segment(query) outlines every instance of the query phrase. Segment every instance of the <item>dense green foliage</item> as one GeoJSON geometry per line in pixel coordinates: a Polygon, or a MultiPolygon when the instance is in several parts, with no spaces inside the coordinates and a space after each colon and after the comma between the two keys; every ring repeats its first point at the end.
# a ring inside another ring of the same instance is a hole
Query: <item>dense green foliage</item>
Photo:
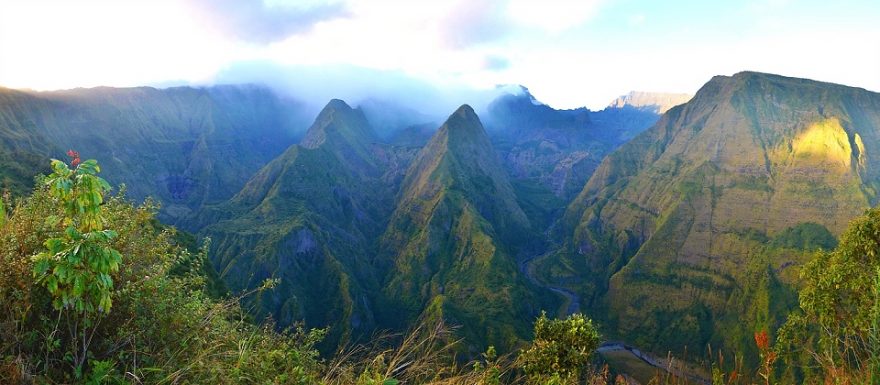
{"type": "Polygon", "coordinates": [[[173,243],[173,231],[160,229],[154,220],[155,208],[150,203],[135,208],[119,195],[94,205],[101,197],[90,195],[106,187],[93,176],[97,169],[93,161],[86,161],[75,171],[56,164],[56,174],[47,179],[53,186],[38,187],[30,197],[19,201],[11,211],[0,232],[0,250],[3,268],[0,275],[0,383],[51,383],[267,383],[314,383],[318,365],[317,354],[311,346],[321,338],[321,331],[306,332],[294,330],[281,333],[249,323],[236,298],[220,302],[207,296],[203,289],[206,281],[199,269],[179,269],[180,266],[199,267],[205,257],[204,253],[192,254],[173,243]],[[46,240],[68,235],[70,226],[85,226],[86,233],[97,231],[98,225],[116,231],[116,236],[103,237],[97,244],[56,253],[52,270],[39,267],[35,278],[32,272],[47,257],[30,258],[46,249],[46,240]],[[58,310],[54,287],[47,288],[48,274],[67,275],[64,268],[78,270],[81,275],[68,286],[59,283],[62,309],[58,310]],[[121,262],[112,255],[99,255],[114,249],[126,257],[121,262]],[[115,284],[89,288],[90,280],[115,284]],[[76,315],[90,308],[97,312],[76,315]],[[110,262],[117,262],[117,269],[111,269],[110,262]],[[88,220],[81,216],[91,210],[88,220]],[[81,254],[81,265],[75,258],[81,254]]]}
{"type": "MultiPolygon", "coordinates": [[[[814,257],[801,272],[803,283],[799,298],[800,312],[793,314],[783,329],[779,338],[783,345],[791,350],[790,364],[795,365],[806,356],[823,368],[821,375],[847,375],[857,379],[863,373],[871,374],[862,379],[870,384],[880,384],[880,305],[880,209],[874,208],[861,217],[853,221],[843,235],[839,246],[835,250],[817,252],[814,257]]],[[[817,374],[806,370],[802,374],[808,376],[817,374]]]]}
{"type": "MultiPolygon", "coordinates": [[[[109,184],[95,174],[101,171],[95,160],[88,160],[77,165],[72,171],[64,162],[52,160],[53,173],[43,181],[49,188],[49,193],[64,209],[64,217],[50,216],[47,220],[51,222],[60,221],[65,230],[57,237],[47,239],[44,243],[46,249],[34,256],[34,273],[37,282],[45,287],[53,297],[53,305],[56,310],[69,309],[81,315],[110,312],[112,304],[110,296],[113,286],[112,273],[118,272],[122,259],[121,253],[108,246],[117,235],[115,231],[102,228],[105,220],[101,212],[105,192],[110,190],[109,184]]],[[[79,163],[79,158],[74,158],[73,163],[79,163]]]]}
{"type": "MultiPolygon", "coordinates": [[[[73,170],[61,161],[53,161],[53,174],[44,178],[30,197],[19,200],[8,216],[2,211],[0,246],[5,268],[0,277],[0,383],[194,383],[356,384],[360,385],[414,383],[485,384],[519,383],[525,379],[514,362],[497,359],[492,348],[468,370],[457,368],[453,354],[458,343],[440,321],[425,320],[389,348],[380,341],[376,348],[357,348],[324,364],[314,346],[325,336],[322,330],[293,329],[279,332],[271,323],[257,327],[238,303],[251,293],[221,301],[206,294],[210,277],[204,275],[207,247],[192,254],[178,241],[191,242],[154,221],[155,207],[150,203],[135,208],[121,195],[105,198],[109,185],[96,175],[100,170],[94,159],[80,163],[75,157],[73,170]]],[[[570,379],[588,369],[585,362],[598,342],[598,335],[589,320],[577,314],[564,321],[552,321],[542,316],[534,327],[539,338],[533,348],[520,354],[533,384],[546,374],[551,381],[570,379]],[[553,368],[549,371],[540,368],[545,362],[553,368]]],[[[269,280],[254,291],[272,291],[278,282],[269,280]]]]}
{"type": "Polygon", "coordinates": [[[370,153],[371,129],[360,112],[337,100],[327,105],[309,131],[303,144],[293,146],[258,172],[236,196],[224,204],[210,207],[203,211],[194,227],[204,227],[200,234],[212,238],[212,261],[232,291],[251,290],[266,278],[280,278],[277,289],[254,297],[252,302],[259,318],[271,317],[282,328],[300,320],[309,327],[330,329],[319,347],[328,353],[347,343],[372,334],[377,328],[370,306],[373,300],[368,294],[379,290],[372,263],[377,252],[374,240],[381,234],[383,218],[390,212],[392,192],[380,182],[383,176],[370,153]]]}
{"type": "Polygon", "coordinates": [[[771,247],[780,248],[798,249],[802,250],[813,251],[821,249],[828,250],[834,249],[839,243],[832,233],[824,226],[817,223],[808,222],[806,223],[801,223],[793,227],[788,228],[776,235],[770,244],[771,247]]]}

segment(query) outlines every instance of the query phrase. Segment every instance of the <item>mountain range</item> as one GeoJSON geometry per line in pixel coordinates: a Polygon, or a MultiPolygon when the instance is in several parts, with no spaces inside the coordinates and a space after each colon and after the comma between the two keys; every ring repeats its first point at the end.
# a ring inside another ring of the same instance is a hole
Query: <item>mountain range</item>
{"type": "Polygon", "coordinates": [[[711,345],[747,349],[752,330],[777,326],[796,303],[799,268],[817,248],[831,248],[849,220],[876,204],[879,176],[874,153],[880,151],[880,95],[862,89],[761,73],[745,72],[711,79],[694,95],[630,93],[601,110],[557,110],[538,101],[524,88],[499,96],[482,112],[463,104],[443,122],[386,101],[367,100],[355,107],[332,99],[309,126],[304,105],[258,86],[98,89],[45,92],[0,90],[0,175],[9,189],[22,194],[50,156],[59,157],[70,147],[101,161],[108,181],[126,184],[129,196],[137,200],[151,195],[162,204],[161,219],[211,240],[211,263],[233,293],[253,289],[269,278],[281,279],[276,287],[250,300],[256,314],[284,327],[303,320],[308,327],[330,327],[321,348],[328,351],[386,329],[403,330],[418,319],[442,318],[459,326],[467,354],[477,354],[490,344],[507,350],[530,338],[530,323],[544,310],[561,315],[579,309],[599,321],[607,338],[621,339],[661,353],[711,345]]]}

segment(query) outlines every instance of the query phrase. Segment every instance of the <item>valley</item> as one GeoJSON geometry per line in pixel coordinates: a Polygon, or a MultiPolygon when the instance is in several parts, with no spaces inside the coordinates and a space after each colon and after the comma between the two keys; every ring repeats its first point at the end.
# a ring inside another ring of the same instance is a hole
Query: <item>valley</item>
{"type": "MultiPolygon", "coordinates": [[[[318,347],[325,352],[365,340],[378,330],[404,330],[413,323],[440,319],[459,326],[460,354],[471,357],[491,346],[510,352],[530,338],[529,324],[545,310],[556,318],[583,312],[597,321],[605,338],[635,344],[646,352],[678,354],[710,345],[746,353],[747,363],[757,359],[748,346],[752,330],[780,328],[786,312],[796,306],[797,272],[814,250],[833,248],[848,221],[876,203],[880,176],[873,153],[880,151],[880,96],[865,90],[747,71],[730,77],[714,77],[694,96],[629,94],[602,111],[554,109],[537,101],[523,86],[517,93],[500,95],[480,114],[464,104],[441,124],[411,110],[393,118],[379,114],[380,107],[397,111],[397,107],[370,101],[365,109],[332,99],[308,127],[300,105],[257,86],[226,86],[198,89],[96,89],[43,93],[2,90],[0,104],[4,153],[22,162],[3,169],[5,187],[19,195],[29,184],[20,170],[59,156],[62,148],[77,148],[84,156],[106,158],[108,180],[124,185],[127,196],[137,202],[149,196],[160,204],[159,218],[210,242],[209,263],[232,293],[257,289],[266,279],[279,279],[277,287],[245,301],[258,319],[272,320],[280,329],[303,321],[308,328],[329,328],[318,347]]],[[[668,369],[621,344],[605,346],[598,351],[618,368],[640,366],[668,369]]]]}
{"type": "Polygon", "coordinates": [[[496,0],[489,1],[307,0],[77,0],[0,0],[0,385],[880,385],[880,22],[880,4],[875,0],[802,1],[496,0]]]}

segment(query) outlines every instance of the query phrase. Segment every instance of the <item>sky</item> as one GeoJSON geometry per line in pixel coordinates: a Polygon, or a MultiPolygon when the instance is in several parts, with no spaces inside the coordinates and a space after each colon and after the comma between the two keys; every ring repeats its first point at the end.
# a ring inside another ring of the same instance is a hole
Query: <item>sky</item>
{"type": "Polygon", "coordinates": [[[419,106],[477,98],[501,85],[522,84],[539,100],[557,108],[602,108],[616,97],[632,90],[693,93],[714,75],[730,75],[747,69],[845,84],[880,92],[880,4],[875,0],[741,0],[737,1],[577,0],[192,0],[110,1],[88,0],[0,0],[0,86],[46,90],[101,86],[158,86],[258,82],[310,99],[383,97],[406,99],[419,106]]]}

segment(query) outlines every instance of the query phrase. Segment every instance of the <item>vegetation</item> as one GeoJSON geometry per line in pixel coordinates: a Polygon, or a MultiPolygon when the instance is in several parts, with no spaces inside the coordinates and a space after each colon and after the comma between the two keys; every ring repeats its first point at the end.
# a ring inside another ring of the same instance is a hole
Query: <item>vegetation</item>
{"type": "Polygon", "coordinates": [[[301,327],[277,329],[269,319],[260,327],[240,304],[247,297],[262,291],[271,291],[278,282],[269,280],[253,291],[222,299],[209,295],[211,280],[205,273],[207,244],[193,254],[184,245],[192,241],[155,221],[156,206],[149,201],[136,208],[127,201],[123,191],[109,196],[109,184],[96,175],[101,171],[95,160],[81,161],[73,151],[70,165],[53,159],[51,175],[42,178],[30,197],[20,199],[8,213],[4,199],[0,216],[0,247],[4,269],[0,271],[0,383],[155,384],[191,383],[248,384],[356,384],[360,385],[427,384],[519,384],[570,383],[574,375],[586,378],[589,359],[599,340],[592,322],[579,314],[561,322],[539,317],[534,330],[540,338],[516,360],[512,356],[498,357],[492,347],[472,364],[461,365],[455,354],[461,342],[441,320],[424,319],[406,335],[374,339],[370,344],[343,350],[329,359],[321,359],[315,345],[326,335],[323,329],[306,330],[301,327]],[[539,368],[546,361],[550,369],[539,368]]]}
{"type": "Polygon", "coordinates": [[[137,208],[126,201],[123,193],[106,197],[107,185],[96,176],[99,169],[95,161],[88,160],[71,169],[59,161],[53,162],[54,173],[43,180],[30,196],[14,205],[0,231],[0,250],[4,269],[0,270],[0,383],[303,383],[314,383],[319,358],[312,347],[321,337],[323,332],[295,329],[278,332],[271,327],[250,324],[248,315],[238,305],[240,297],[218,301],[204,294],[206,280],[200,269],[180,269],[181,266],[198,267],[204,262],[205,252],[193,254],[174,243],[174,232],[156,225],[154,218],[156,207],[149,202],[137,208]]]}
{"type": "Polygon", "coordinates": [[[590,320],[579,314],[574,314],[563,320],[549,320],[544,313],[534,324],[534,339],[531,346],[520,354],[520,359],[524,372],[532,383],[576,383],[588,373],[590,357],[599,344],[600,338],[598,333],[590,320]]]}
{"type": "Polygon", "coordinates": [[[812,251],[821,249],[826,250],[834,249],[837,245],[838,241],[828,229],[820,224],[811,222],[806,222],[786,229],[776,235],[770,245],[771,247],[797,249],[812,251]]]}
{"type": "Polygon", "coordinates": [[[799,296],[800,311],[792,315],[780,333],[779,341],[790,350],[789,364],[794,366],[805,360],[804,355],[822,371],[801,370],[799,374],[808,379],[815,377],[835,377],[848,379],[853,383],[880,384],[880,303],[880,208],[875,208],[853,222],[844,234],[838,247],[831,251],[818,251],[802,272],[803,286],[799,296]]]}
{"type": "Polygon", "coordinates": [[[53,227],[61,226],[64,230],[57,236],[47,239],[44,243],[45,249],[31,258],[34,262],[33,273],[37,283],[47,289],[52,300],[52,306],[60,317],[65,316],[68,324],[73,324],[70,330],[71,354],[76,376],[80,377],[95,332],[103,316],[109,312],[112,306],[111,295],[113,284],[111,274],[119,271],[123,256],[109,245],[118,233],[103,228],[105,220],[101,212],[104,195],[110,188],[109,184],[96,174],[101,171],[95,160],[80,161],[78,153],[70,151],[72,171],[63,161],[52,160],[53,173],[42,182],[48,187],[49,196],[63,208],[63,217],[53,215],[47,216],[47,223],[53,227]]]}

